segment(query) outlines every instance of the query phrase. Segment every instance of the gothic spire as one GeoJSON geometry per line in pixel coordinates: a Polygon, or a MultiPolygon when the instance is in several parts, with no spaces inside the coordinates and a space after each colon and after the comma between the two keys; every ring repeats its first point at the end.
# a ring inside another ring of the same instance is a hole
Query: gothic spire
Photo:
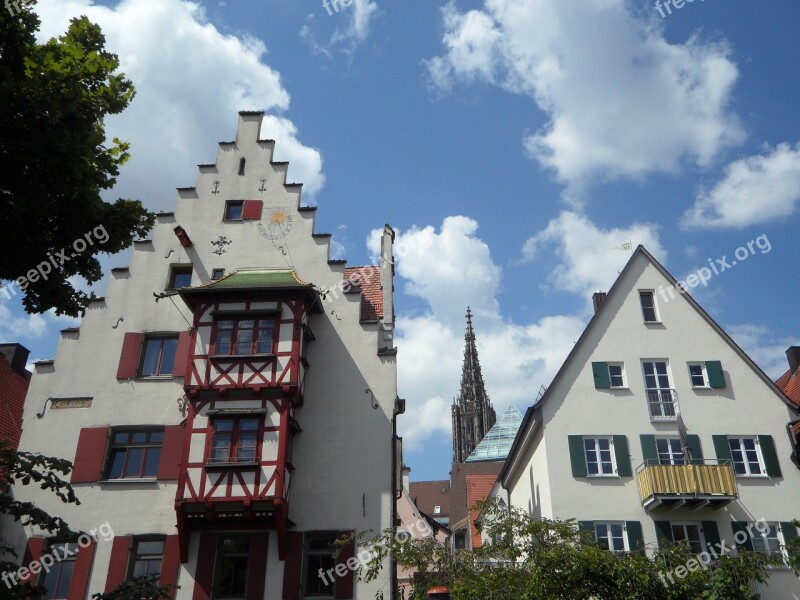
{"type": "Polygon", "coordinates": [[[463,463],[496,421],[496,415],[486,392],[479,361],[472,321],[472,313],[468,306],[466,315],[467,323],[465,337],[464,358],[459,396],[454,401],[452,408],[453,442],[453,463],[463,463]]]}

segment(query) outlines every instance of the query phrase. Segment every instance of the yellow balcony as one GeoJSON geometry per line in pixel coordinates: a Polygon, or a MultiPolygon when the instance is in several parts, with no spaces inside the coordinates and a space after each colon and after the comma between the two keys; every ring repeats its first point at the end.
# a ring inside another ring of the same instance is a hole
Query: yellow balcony
{"type": "Polygon", "coordinates": [[[704,461],[693,461],[694,464],[668,465],[646,463],[636,468],[636,477],[641,501],[644,507],[649,510],[662,506],[674,508],[685,505],[695,508],[709,506],[716,509],[726,505],[738,498],[738,492],[734,472],[730,462],[704,461]]]}

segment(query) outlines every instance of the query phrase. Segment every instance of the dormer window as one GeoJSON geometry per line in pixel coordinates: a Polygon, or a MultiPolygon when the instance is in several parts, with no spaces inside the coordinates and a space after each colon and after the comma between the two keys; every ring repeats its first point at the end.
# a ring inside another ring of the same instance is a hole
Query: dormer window
{"type": "Polygon", "coordinates": [[[274,317],[268,317],[220,319],[216,321],[215,355],[244,355],[267,354],[272,353],[274,337],[275,322],[274,317]]]}
{"type": "Polygon", "coordinates": [[[209,459],[209,464],[227,464],[252,463],[256,461],[257,453],[257,443],[260,419],[249,417],[247,418],[217,418],[213,420],[213,432],[211,452],[209,459]]]}

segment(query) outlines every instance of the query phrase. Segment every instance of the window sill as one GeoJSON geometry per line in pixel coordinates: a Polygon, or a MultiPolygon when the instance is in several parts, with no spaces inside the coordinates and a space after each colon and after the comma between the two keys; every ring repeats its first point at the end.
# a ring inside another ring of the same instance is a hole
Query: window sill
{"type": "Polygon", "coordinates": [[[136,377],[136,380],[145,381],[151,380],[160,381],[168,381],[174,379],[175,376],[171,374],[167,375],[141,375],[136,377]]]}
{"type": "Polygon", "coordinates": [[[240,359],[263,358],[268,358],[277,356],[273,353],[261,353],[257,354],[220,354],[210,355],[208,359],[212,360],[218,359],[223,360],[240,359]]]}
{"type": "Polygon", "coordinates": [[[617,474],[601,475],[588,475],[588,474],[583,478],[590,479],[617,479],[621,478],[621,476],[617,474]]]}
{"type": "Polygon", "coordinates": [[[614,390],[629,390],[629,387],[627,386],[611,386],[607,389],[614,390]]]}
{"type": "Polygon", "coordinates": [[[256,469],[261,465],[256,461],[252,461],[250,462],[212,463],[206,463],[202,466],[207,470],[222,469],[220,470],[239,469],[256,469]]]}
{"type": "Polygon", "coordinates": [[[654,321],[644,321],[642,322],[646,325],[660,325],[664,324],[660,321],[658,320],[654,321]]]}
{"type": "Polygon", "coordinates": [[[134,483],[141,484],[143,483],[148,484],[153,484],[158,482],[158,480],[155,476],[151,478],[131,478],[109,479],[102,479],[98,481],[98,483],[105,484],[130,484],[134,483]]]}

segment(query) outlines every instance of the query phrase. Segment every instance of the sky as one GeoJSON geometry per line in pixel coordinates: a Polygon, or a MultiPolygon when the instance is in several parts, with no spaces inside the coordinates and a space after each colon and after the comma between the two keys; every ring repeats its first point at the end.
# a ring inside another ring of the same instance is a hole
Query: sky
{"type": "MultiPolygon", "coordinates": [[[[680,5],[618,0],[338,0],[236,0],[187,2],[183,0],[39,0],[42,39],[63,33],[70,17],[85,14],[100,25],[138,93],[127,111],[106,121],[107,135],[130,141],[132,157],[107,199],[138,198],[151,210],[172,210],[176,187],[194,185],[197,164],[214,161],[217,142],[233,138],[238,110],[266,110],[262,137],[276,139],[276,160],[290,160],[289,180],[303,182],[303,203],[318,205],[317,231],[333,233],[332,254],[354,265],[371,263],[384,222],[397,230],[396,297],[399,395],[407,400],[407,411],[398,421],[412,480],[447,479],[451,460],[450,405],[459,391],[466,309],[470,305],[487,391],[499,415],[512,403],[523,412],[550,381],[590,318],[592,292],[609,288],[631,254],[619,246],[643,244],[679,280],[721,259],[731,266],[690,292],[773,379],[786,370],[785,348],[800,343],[797,306],[798,205],[800,201],[800,11],[795,0],[700,0],[680,5]]],[[[53,314],[26,316],[18,300],[0,297],[0,340],[20,342],[31,349],[31,361],[54,356],[60,330],[76,322],[53,314]]],[[[102,259],[105,268],[127,264],[126,254],[102,259]]]]}

